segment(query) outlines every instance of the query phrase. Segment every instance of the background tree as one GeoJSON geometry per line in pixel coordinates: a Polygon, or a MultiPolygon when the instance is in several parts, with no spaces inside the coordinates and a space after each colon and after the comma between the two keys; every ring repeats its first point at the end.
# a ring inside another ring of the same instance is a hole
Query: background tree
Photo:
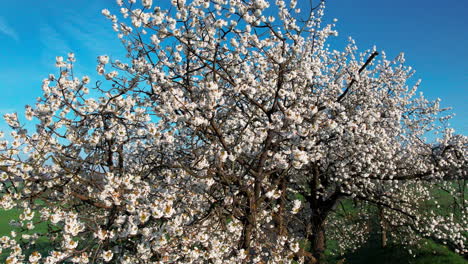
{"type": "MultiPolygon", "coordinates": [[[[82,263],[102,261],[117,263],[246,263],[323,262],[327,234],[334,233],[330,226],[344,221],[335,217],[337,204],[345,198],[368,205],[358,212],[363,220],[372,213],[368,206],[381,207],[386,224],[400,231],[391,234],[408,244],[419,237],[434,235],[466,254],[466,205],[454,217],[444,217],[421,209],[435,184],[443,185],[452,195],[457,193],[452,181],[466,178],[466,152],[467,138],[437,127],[440,112],[439,104],[415,95],[417,84],[409,89],[407,81],[413,74],[401,55],[391,61],[374,49],[359,53],[352,39],[343,51],[330,50],[325,43],[328,37],[337,34],[332,25],[322,26],[323,3],[313,7],[303,16],[296,7],[296,1],[270,3],[263,0],[241,1],[172,1],[169,11],[153,6],[150,0],[118,2],[121,7],[119,17],[103,9],[103,14],[109,18],[128,52],[126,60],[112,60],[104,55],[98,58],[97,72],[107,80],[91,86],[89,77],[77,78],[73,73],[74,56],[70,53],[67,60],[57,56],[58,77],[52,75],[43,82],[44,93],[35,107],[26,107],[26,119],[36,118],[38,123],[34,132],[27,132],[15,114],[5,116],[15,140],[2,146],[3,182],[2,208],[20,207],[24,211],[17,225],[34,230],[38,222],[47,222],[49,231],[26,236],[17,242],[5,236],[1,243],[10,252],[9,264],[28,258],[31,262],[57,263],[67,261],[82,263]],[[55,248],[44,257],[35,250],[34,244],[42,238],[55,248]],[[435,145],[421,139],[429,131],[440,131],[442,135],[435,145]],[[305,242],[311,243],[311,253],[299,246],[305,242]],[[273,10],[278,15],[266,16],[267,9],[273,10]]],[[[354,231],[353,242],[365,241],[367,231],[351,225],[343,227],[342,239],[354,231]]],[[[343,242],[343,247],[357,245],[343,242]]]]}

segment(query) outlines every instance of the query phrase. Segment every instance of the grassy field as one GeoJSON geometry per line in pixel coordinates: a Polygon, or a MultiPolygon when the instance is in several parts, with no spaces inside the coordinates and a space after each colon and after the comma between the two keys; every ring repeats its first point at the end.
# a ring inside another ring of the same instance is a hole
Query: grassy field
{"type": "MultiPolygon", "coordinates": [[[[0,210],[0,237],[11,234],[11,231],[16,231],[16,232],[20,231],[20,227],[14,227],[10,225],[10,220],[17,219],[21,212],[15,208],[11,210],[0,210]]],[[[48,252],[48,244],[46,240],[40,237],[37,244],[30,248],[25,251],[27,255],[32,252],[36,250],[44,254],[48,252]]],[[[41,223],[32,231],[27,231],[26,234],[32,234],[33,232],[42,233],[47,232],[47,228],[46,223],[41,223]]],[[[8,250],[4,250],[0,255],[0,263],[5,263],[5,259],[7,258],[8,254],[8,250]]],[[[16,239],[20,239],[21,234],[18,233],[16,239]]],[[[37,213],[34,220],[37,220],[37,213]]]]}
{"type": "MultiPolygon", "coordinates": [[[[431,240],[424,240],[420,248],[413,248],[412,251],[415,256],[410,255],[407,249],[397,245],[390,244],[385,248],[381,248],[378,234],[373,234],[368,242],[356,251],[347,253],[342,256],[332,256],[328,253],[328,263],[333,264],[338,262],[344,258],[344,264],[437,264],[468,264],[468,260],[450,250],[446,247],[431,240]]],[[[8,211],[0,210],[0,236],[9,235],[12,230],[19,230],[9,225],[10,220],[17,219],[20,213],[18,210],[13,209],[8,211]]],[[[442,213],[450,213],[449,204],[451,202],[450,198],[445,192],[437,192],[434,196],[441,206],[438,210],[442,213]]],[[[38,250],[46,254],[48,250],[48,244],[46,240],[40,242],[34,248],[27,251],[38,250]]],[[[35,232],[46,232],[47,229],[46,224],[42,224],[35,232]]],[[[5,263],[5,259],[8,253],[5,250],[0,256],[0,263],[5,263]]],[[[328,248],[331,249],[336,246],[336,241],[328,241],[328,248]]],[[[351,204],[344,206],[351,210],[351,204]]]]}
{"type": "MultiPolygon", "coordinates": [[[[468,259],[454,252],[450,249],[429,239],[423,239],[419,247],[411,248],[413,255],[408,252],[408,250],[399,245],[395,245],[389,244],[385,249],[381,247],[381,241],[377,230],[373,232],[369,241],[360,248],[354,252],[350,252],[340,257],[333,257],[329,255],[329,263],[335,263],[344,258],[346,263],[355,264],[372,264],[376,263],[383,264],[391,264],[395,263],[402,264],[468,264],[468,259]]],[[[437,212],[441,215],[447,215],[451,213],[457,214],[452,208],[453,198],[448,193],[439,189],[433,189],[432,192],[434,200],[426,201],[428,208],[437,212]],[[436,200],[439,206],[434,205],[436,200]]],[[[344,201],[344,206],[347,211],[354,211],[351,201],[344,201]]],[[[328,248],[332,249],[337,246],[335,241],[328,241],[328,248]]],[[[468,195],[468,189],[464,189],[466,198],[468,195]]]]}
{"type": "Polygon", "coordinates": [[[329,257],[328,261],[331,264],[336,263],[344,258],[346,263],[353,264],[467,264],[468,260],[450,250],[446,247],[429,240],[425,240],[421,248],[412,250],[415,256],[410,255],[406,249],[398,246],[389,246],[384,249],[380,247],[380,241],[376,238],[372,238],[362,247],[356,251],[339,257],[329,257]]]}
{"type": "MultiPolygon", "coordinates": [[[[6,210],[0,210],[0,237],[7,235],[10,235],[11,231],[15,229],[9,224],[9,223],[11,219],[17,219],[20,213],[16,210],[12,209],[14,210],[10,210],[4,211],[6,210]]],[[[4,263],[8,253],[4,250],[0,255],[0,263],[4,263]]]]}
{"type": "MultiPolygon", "coordinates": [[[[408,250],[399,245],[389,244],[385,249],[381,247],[381,241],[377,230],[373,232],[369,241],[360,248],[354,252],[350,252],[340,257],[333,257],[329,256],[329,263],[336,263],[345,257],[345,263],[356,264],[372,264],[376,263],[383,264],[391,264],[395,263],[402,264],[468,264],[468,260],[445,246],[428,239],[423,240],[418,248],[410,248],[415,256],[411,255],[408,250]]],[[[447,215],[451,213],[457,214],[452,208],[453,198],[446,192],[436,188],[431,191],[433,195],[434,200],[426,201],[429,210],[433,210],[442,215],[447,215]],[[436,200],[439,206],[434,205],[436,200]]],[[[344,206],[347,211],[354,211],[351,201],[344,201],[344,206]]],[[[332,249],[337,246],[335,241],[329,241],[328,248],[332,249]]],[[[468,195],[468,189],[464,189],[466,198],[468,195]]]]}
{"type": "MultiPolygon", "coordinates": [[[[353,253],[349,253],[339,257],[335,256],[329,256],[328,262],[331,264],[336,263],[343,258],[346,258],[344,263],[355,264],[413,264],[468,264],[468,261],[461,256],[453,252],[442,245],[437,244],[430,240],[425,240],[426,243],[419,249],[412,250],[416,256],[416,257],[411,256],[406,249],[396,246],[390,246],[384,249],[380,248],[380,242],[377,236],[375,236],[362,247],[353,253]]],[[[14,229],[9,224],[9,220],[16,218],[20,213],[16,210],[11,210],[7,211],[0,211],[0,236],[7,235],[14,229]]],[[[3,252],[0,256],[0,263],[5,263],[6,253],[8,252],[3,252]]],[[[47,245],[43,243],[37,247],[42,249],[43,253],[47,249],[47,245]]],[[[331,241],[330,246],[333,246],[333,241],[331,241]]]]}
{"type": "Polygon", "coordinates": [[[15,210],[7,210],[9,211],[0,210],[0,237],[6,235],[10,234],[11,230],[12,232],[12,228],[9,224],[10,220],[13,219],[17,219],[18,215],[19,217],[19,212],[15,210]]]}

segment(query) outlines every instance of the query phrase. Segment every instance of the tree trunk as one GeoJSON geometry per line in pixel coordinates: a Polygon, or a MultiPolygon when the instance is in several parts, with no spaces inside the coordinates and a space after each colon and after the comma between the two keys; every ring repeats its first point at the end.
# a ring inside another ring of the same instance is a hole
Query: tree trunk
{"type": "Polygon", "coordinates": [[[326,263],[325,257],[326,243],[326,219],[327,217],[334,207],[340,196],[341,195],[337,192],[328,199],[324,201],[319,201],[317,198],[312,205],[312,213],[310,225],[310,230],[308,230],[307,238],[311,245],[311,252],[316,260],[315,264],[322,264],[326,263]],[[314,208],[313,205],[317,205],[314,208]]]}
{"type": "Polygon", "coordinates": [[[252,203],[250,202],[245,213],[246,213],[243,220],[243,228],[242,235],[240,243],[240,249],[244,249],[248,251],[248,253],[251,245],[251,240],[252,232],[254,227],[253,222],[253,217],[252,213],[251,208],[252,203]]]}
{"type": "Polygon", "coordinates": [[[378,207],[379,213],[379,220],[381,235],[381,246],[382,248],[386,248],[387,244],[387,224],[384,215],[384,209],[380,206],[378,207]]]}
{"type": "Polygon", "coordinates": [[[306,195],[305,197],[310,206],[312,213],[310,222],[307,229],[307,239],[311,244],[311,250],[317,264],[322,264],[326,263],[325,256],[326,242],[325,221],[328,215],[332,210],[342,195],[338,187],[334,192],[325,199],[321,193],[322,186],[321,188],[320,168],[316,163],[312,167],[312,176],[309,183],[310,190],[310,194],[306,195]]]}
{"type": "Polygon", "coordinates": [[[382,223],[381,230],[382,234],[381,232],[381,246],[382,248],[386,248],[387,244],[387,237],[385,223],[382,223]]]}
{"type": "Polygon", "coordinates": [[[321,264],[325,263],[324,254],[326,247],[325,221],[325,216],[321,215],[318,215],[312,218],[312,232],[310,237],[309,240],[311,244],[311,250],[313,255],[317,261],[316,264],[321,264]]]}

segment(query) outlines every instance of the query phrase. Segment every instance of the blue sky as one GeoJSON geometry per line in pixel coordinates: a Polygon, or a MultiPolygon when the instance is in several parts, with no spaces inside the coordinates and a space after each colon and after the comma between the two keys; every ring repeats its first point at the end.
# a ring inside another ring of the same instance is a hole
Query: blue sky
{"type": "MultiPolygon", "coordinates": [[[[457,0],[436,1],[432,0],[394,0],[390,1],[368,0],[327,0],[326,20],[338,19],[337,28],[340,36],[333,42],[338,46],[343,45],[349,36],[353,37],[361,51],[376,45],[379,50],[384,50],[390,58],[405,51],[406,63],[416,69],[416,77],[423,80],[420,90],[430,99],[441,98],[443,107],[452,106],[457,116],[450,122],[457,132],[468,136],[468,29],[468,2],[457,0]]],[[[123,58],[124,51],[109,22],[100,14],[103,8],[116,9],[114,0],[76,0],[72,1],[54,0],[41,1],[33,0],[22,1],[3,1],[0,11],[0,96],[0,114],[17,111],[22,112],[25,104],[35,104],[35,98],[41,95],[41,81],[50,73],[56,73],[55,56],[66,56],[67,52],[74,51],[77,57],[77,70],[79,74],[94,74],[95,68],[96,56],[106,54],[114,58],[123,58]]],[[[166,3],[170,0],[154,0],[155,3],[166,3]]],[[[0,131],[6,127],[1,121],[0,131]]]]}

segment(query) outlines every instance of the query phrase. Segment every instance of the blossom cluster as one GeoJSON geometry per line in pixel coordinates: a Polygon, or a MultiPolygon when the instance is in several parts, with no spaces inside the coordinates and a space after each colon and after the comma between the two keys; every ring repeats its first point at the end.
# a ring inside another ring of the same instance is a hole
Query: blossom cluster
{"type": "MultiPolygon", "coordinates": [[[[128,52],[127,59],[120,61],[103,54],[97,58],[96,73],[105,80],[96,82],[88,76],[78,77],[73,74],[74,54],[55,58],[59,73],[42,80],[43,94],[35,105],[26,107],[25,119],[38,125],[31,132],[16,113],[3,116],[11,129],[12,142],[0,142],[0,208],[5,209],[17,208],[22,212],[16,223],[25,234],[35,233],[19,240],[8,236],[0,238],[1,247],[9,252],[8,263],[212,263],[305,263],[323,256],[325,235],[338,236],[330,226],[346,226],[337,238],[343,248],[355,248],[368,238],[367,221],[375,211],[363,208],[356,217],[335,217],[336,205],[346,198],[364,204],[366,208],[383,207],[382,220],[398,234],[406,234],[401,240],[409,245],[420,236],[433,236],[452,245],[462,254],[466,254],[466,208],[452,217],[424,211],[426,199],[430,198],[430,189],[441,184],[456,198],[461,195],[452,184],[467,177],[467,138],[437,126],[448,119],[441,114],[438,101],[433,102],[415,94],[419,83],[409,86],[413,70],[404,64],[404,55],[391,60],[375,48],[359,53],[352,39],[342,52],[328,48],[327,39],[337,34],[333,24],[323,24],[324,4],[312,7],[309,13],[299,10],[296,1],[236,0],[215,0],[171,1],[171,8],[165,11],[150,0],[118,0],[120,15],[103,10],[128,52]],[[436,131],[443,135],[435,145],[422,140],[425,134],[436,131]],[[54,250],[42,253],[35,242],[47,240],[54,250]],[[37,232],[40,223],[47,223],[48,232],[37,232]],[[303,241],[312,242],[312,253],[305,250],[303,241]],[[308,19],[299,19],[302,12],[308,19]]],[[[455,198],[460,205],[466,200],[455,198]]]]}

